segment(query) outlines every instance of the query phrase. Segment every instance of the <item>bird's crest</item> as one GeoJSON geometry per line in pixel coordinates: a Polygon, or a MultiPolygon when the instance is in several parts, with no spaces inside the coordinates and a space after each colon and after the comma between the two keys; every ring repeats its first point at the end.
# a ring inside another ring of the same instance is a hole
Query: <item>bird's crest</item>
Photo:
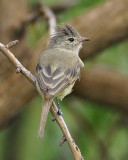
{"type": "Polygon", "coordinates": [[[54,32],[51,37],[58,37],[67,36],[76,37],[80,37],[80,35],[73,27],[68,24],[63,24],[56,26],[54,30],[54,32]]]}

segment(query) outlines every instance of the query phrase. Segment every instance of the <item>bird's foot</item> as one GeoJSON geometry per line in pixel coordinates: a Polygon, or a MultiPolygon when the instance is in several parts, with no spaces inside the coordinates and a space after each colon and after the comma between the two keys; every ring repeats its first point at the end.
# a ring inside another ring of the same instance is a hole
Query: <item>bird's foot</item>
{"type": "Polygon", "coordinates": [[[60,108],[59,100],[56,98],[56,101],[58,109],[57,113],[54,115],[53,120],[54,121],[55,121],[57,116],[63,116],[63,114],[60,108]]]}
{"type": "Polygon", "coordinates": [[[58,108],[58,110],[54,116],[52,120],[53,121],[55,121],[57,116],[63,116],[63,114],[60,108],[58,108]]]}

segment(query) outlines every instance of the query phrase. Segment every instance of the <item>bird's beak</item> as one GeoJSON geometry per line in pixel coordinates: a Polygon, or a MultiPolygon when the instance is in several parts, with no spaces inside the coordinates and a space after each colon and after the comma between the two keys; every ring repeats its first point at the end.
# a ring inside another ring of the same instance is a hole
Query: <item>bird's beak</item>
{"type": "Polygon", "coordinates": [[[90,41],[90,39],[86,37],[82,37],[78,39],[79,44],[81,42],[87,41],[90,41]]]}

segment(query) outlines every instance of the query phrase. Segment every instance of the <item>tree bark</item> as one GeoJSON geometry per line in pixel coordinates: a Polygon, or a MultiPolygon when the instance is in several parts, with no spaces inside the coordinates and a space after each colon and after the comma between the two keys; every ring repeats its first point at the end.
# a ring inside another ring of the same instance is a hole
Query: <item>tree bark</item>
{"type": "MultiPolygon", "coordinates": [[[[88,36],[93,40],[85,45],[82,50],[81,54],[82,59],[85,59],[87,57],[95,55],[99,51],[113,44],[123,40],[128,36],[128,20],[127,22],[128,16],[128,10],[127,8],[128,4],[128,0],[112,0],[98,6],[98,7],[94,8],[89,11],[84,13],[76,18],[69,22],[83,35],[88,36]],[[87,34],[87,35],[85,34],[85,30],[87,34]]],[[[37,60],[40,54],[46,47],[49,38],[43,37],[40,41],[35,49],[30,48],[27,46],[26,33],[22,38],[16,31],[25,19],[27,16],[27,2],[24,0],[20,1],[14,0],[10,2],[13,3],[9,6],[9,0],[2,0],[0,6],[1,13],[0,14],[0,42],[7,43],[13,40],[14,37],[20,39],[20,44],[16,47],[14,47],[13,52],[25,67],[34,73],[37,60]]],[[[11,121],[22,109],[23,105],[33,98],[37,94],[34,88],[23,76],[19,74],[17,75],[14,68],[2,54],[0,54],[0,65],[1,63],[0,75],[0,128],[5,125],[11,122],[11,121]]],[[[113,101],[101,96],[102,92],[96,90],[99,94],[96,100],[96,94],[94,97],[94,89],[88,88],[95,83],[95,72],[91,72],[91,77],[93,77],[90,85],[84,85],[85,89],[87,89],[86,94],[81,91],[81,95],[76,88],[76,93],[81,96],[85,97],[88,99],[95,101],[113,105],[113,101]]],[[[120,105],[118,103],[115,99],[114,105],[119,106],[123,109],[124,104],[125,105],[123,101],[120,102],[120,105]]],[[[100,84],[104,83],[104,88],[108,88],[109,83],[102,82],[105,79],[101,79],[100,84]]],[[[85,76],[89,78],[89,72],[87,72],[85,76]]],[[[111,89],[107,93],[111,95],[111,89]]],[[[111,75],[111,79],[114,79],[113,75],[111,75]]],[[[78,86],[81,86],[82,81],[78,86]]],[[[127,88],[124,88],[126,93],[127,88]]],[[[119,92],[120,96],[123,94],[119,92]]],[[[128,110],[127,106],[125,109],[128,110]]],[[[125,76],[121,74],[124,78],[125,76]]],[[[104,75],[106,74],[104,71],[104,75]]],[[[84,77],[84,75],[81,76],[84,77]]]]}

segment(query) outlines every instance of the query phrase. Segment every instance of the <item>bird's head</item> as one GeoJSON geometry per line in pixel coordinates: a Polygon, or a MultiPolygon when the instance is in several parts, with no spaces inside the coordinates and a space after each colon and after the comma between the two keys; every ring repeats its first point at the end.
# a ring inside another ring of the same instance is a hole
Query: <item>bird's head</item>
{"type": "Polygon", "coordinates": [[[71,50],[74,52],[79,52],[79,51],[82,46],[82,42],[87,41],[89,41],[89,38],[83,37],[81,37],[79,33],[71,26],[68,24],[63,24],[61,25],[60,25],[56,27],[55,28],[53,35],[52,34],[51,39],[48,47],[50,48],[54,47],[52,48],[59,48],[63,49],[62,48],[66,49],[71,50]]]}

